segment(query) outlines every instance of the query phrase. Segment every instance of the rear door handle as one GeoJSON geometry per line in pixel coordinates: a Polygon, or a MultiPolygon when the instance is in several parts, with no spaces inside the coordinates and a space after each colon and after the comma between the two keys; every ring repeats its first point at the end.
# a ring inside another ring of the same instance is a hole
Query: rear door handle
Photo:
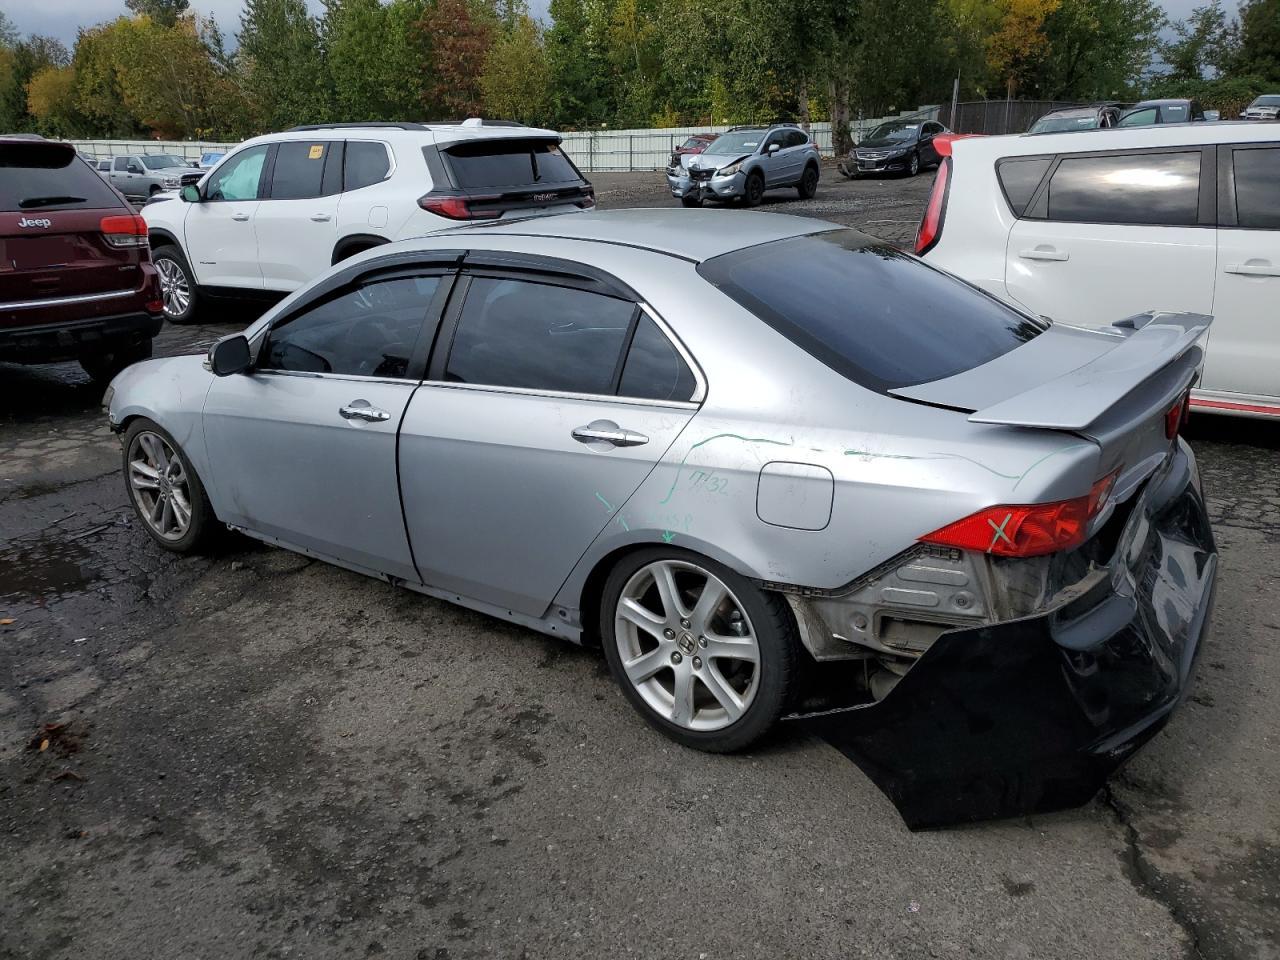
{"type": "Polygon", "coordinates": [[[648,443],[648,437],[636,432],[622,429],[607,421],[596,421],[591,424],[575,428],[571,434],[576,441],[589,444],[602,442],[610,444],[616,447],[626,447],[642,445],[648,443]]]}
{"type": "Polygon", "coordinates": [[[309,218],[314,222],[327,222],[331,220],[331,215],[322,213],[313,215],[309,218]]]}
{"type": "Polygon", "coordinates": [[[1069,254],[1048,245],[1038,245],[1038,246],[1020,251],[1019,256],[1024,259],[1043,261],[1059,261],[1064,262],[1069,260],[1069,254]]]}
{"type": "Polygon", "coordinates": [[[232,215],[232,219],[239,222],[247,222],[250,218],[249,214],[243,213],[235,213],[232,215]]]}
{"type": "Polygon", "coordinates": [[[1253,276],[1267,276],[1280,277],[1280,267],[1273,266],[1268,262],[1249,262],[1241,264],[1230,264],[1225,269],[1225,273],[1253,276]]]}
{"type": "Polygon", "coordinates": [[[391,415],[388,411],[372,406],[367,400],[358,399],[345,406],[339,408],[339,415],[347,420],[360,420],[368,422],[383,422],[390,419],[391,415]]]}

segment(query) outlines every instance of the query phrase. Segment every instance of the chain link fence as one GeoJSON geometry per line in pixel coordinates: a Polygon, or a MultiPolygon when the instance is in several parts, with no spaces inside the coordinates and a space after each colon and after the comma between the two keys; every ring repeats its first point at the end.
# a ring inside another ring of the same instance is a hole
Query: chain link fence
{"type": "Polygon", "coordinates": [[[1053,110],[1083,105],[1077,101],[1015,100],[963,101],[957,104],[954,117],[949,103],[940,108],[938,118],[943,124],[956,133],[996,135],[1025,133],[1039,117],[1053,110]]]}

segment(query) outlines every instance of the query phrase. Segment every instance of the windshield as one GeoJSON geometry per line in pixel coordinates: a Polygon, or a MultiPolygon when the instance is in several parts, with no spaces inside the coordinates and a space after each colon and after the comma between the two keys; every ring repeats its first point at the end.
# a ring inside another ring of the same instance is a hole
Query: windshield
{"type": "Polygon", "coordinates": [[[1257,98],[1251,106],[1266,106],[1264,107],[1280,106],[1280,95],[1265,95],[1257,98]]]}
{"type": "Polygon", "coordinates": [[[722,134],[705,149],[704,154],[725,156],[732,155],[739,155],[752,152],[757,149],[767,133],[765,130],[749,130],[722,134]]]}
{"type": "Polygon", "coordinates": [[[1034,133],[1060,132],[1065,131],[1088,129],[1093,129],[1098,126],[1099,118],[1095,112],[1086,114],[1060,114],[1047,116],[1037,120],[1029,132],[1034,133]]]}
{"type": "Polygon", "coordinates": [[[880,392],[945,378],[987,363],[1041,334],[1042,326],[979,290],[899,250],[853,230],[836,230],[749,247],[708,260],[697,268],[700,275],[753,314],[836,372],[870,389],[880,392]]]}
{"type": "Polygon", "coordinates": [[[864,142],[869,141],[881,141],[906,142],[916,139],[918,125],[892,122],[882,124],[877,127],[866,137],[864,142]]]}
{"type": "Polygon", "coordinates": [[[147,168],[152,170],[187,166],[186,161],[181,158],[171,155],[158,154],[154,155],[144,155],[141,159],[143,163],[147,168]]]}
{"type": "Polygon", "coordinates": [[[706,139],[697,137],[691,137],[682,144],[682,149],[696,149],[705,147],[708,142],[706,139]]]}

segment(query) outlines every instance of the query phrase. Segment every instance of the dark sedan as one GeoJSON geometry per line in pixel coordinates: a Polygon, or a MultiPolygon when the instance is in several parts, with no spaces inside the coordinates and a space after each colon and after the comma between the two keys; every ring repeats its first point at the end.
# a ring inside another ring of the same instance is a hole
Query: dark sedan
{"type": "Polygon", "coordinates": [[[937,166],[941,159],[933,145],[934,137],[950,132],[938,121],[900,121],[881,123],[853,149],[846,160],[839,167],[841,173],[850,178],[864,174],[894,172],[914,176],[924,167],[937,166]]]}

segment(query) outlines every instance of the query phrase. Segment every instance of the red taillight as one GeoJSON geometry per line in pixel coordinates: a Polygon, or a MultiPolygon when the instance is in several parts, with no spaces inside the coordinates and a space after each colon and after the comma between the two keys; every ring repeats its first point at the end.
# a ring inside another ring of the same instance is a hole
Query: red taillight
{"type": "Polygon", "coordinates": [[[1085,541],[1089,522],[1105,507],[1119,471],[1097,481],[1088,495],[1058,502],[1027,505],[999,505],[984,509],[920,538],[921,542],[1011,557],[1030,557],[1072,549],[1085,541]]]}
{"type": "Polygon", "coordinates": [[[924,215],[917,231],[914,248],[917,255],[923,255],[933,248],[940,238],[943,226],[949,190],[950,173],[953,160],[948,155],[940,162],[929,196],[924,215]]]}
{"type": "Polygon", "coordinates": [[[120,248],[129,247],[144,247],[148,245],[146,224],[142,217],[135,215],[118,215],[101,218],[100,230],[109,245],[120,248]]]}
{"type": "Polygon", "coordinates": [[[471,205],[477,201],[489,201],[501,199],[499,195],[469,197],[428,194],[418,199],[418,204],[422,209],[453,220],[498,219],[501,215],[501,211],[496,209],[486,210],[474,210],[471,205]]]}
{"type": "Polygon", "coordinates": [[[1189,389],[1165,414],[1165,430],[1166,438],[1170,440],[1175,439],[1188,422],[1191,408],[1189,389]]]}
{"type": "Polygon", "coordinates": [[[587,191],[585,195],[579,200],[575,202],[575,205],[583,209],[588,209],[593,208],[596,204],[596,200],[593,191],[587,191]]]}

